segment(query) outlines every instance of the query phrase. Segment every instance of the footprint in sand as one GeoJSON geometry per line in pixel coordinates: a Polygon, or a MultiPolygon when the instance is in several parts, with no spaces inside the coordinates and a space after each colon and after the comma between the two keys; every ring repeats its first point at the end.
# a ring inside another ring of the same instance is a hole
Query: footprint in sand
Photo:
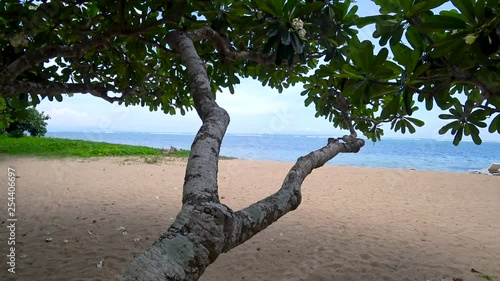
{"type": "Polygon", "coordinates": [[[365,253],[362,253],[358,255],[364,260],[366,260],[370,259],[370,255],[365,253]]]}

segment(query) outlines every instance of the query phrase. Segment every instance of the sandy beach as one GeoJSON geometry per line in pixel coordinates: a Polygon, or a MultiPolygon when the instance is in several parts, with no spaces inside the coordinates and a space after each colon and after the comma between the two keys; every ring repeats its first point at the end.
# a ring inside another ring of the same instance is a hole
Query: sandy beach
{"type": "MultiPolygon", "coordinates": [[[[316,170],[303,183],[303,200],[301,206],[244,244],[221,256],[208,268],[201,281],[229,280],[324,280],[452,280],[457,277],[466,280],[486,280],[471,272],[473,268],[500,280],[500,177],[469,174],[327,166],[316,170]]],[[[3,212],[0,233],[2,262],[0,280],[21,280],[120,280],[124,268],[134,255],[146,249],[170,224],[180,208],[183,178],[186,160],[175,159],[147,165],[142,158],[63,159],[2,158],[0,180],[4,189],[0,194],[3,212]],[[16,274],[7,273],[7,178],[7,166],[15,168],[17,177],[16,274]],[[105,260],[102,269],[95,265],[101,260],[105,260]],[[53,241],[46,242],[48,232],[53,241]]],[[[238,160],[223,160],[220,164],[220,194],[223,201],[235,211],[276,191],[292,164],[238,160]]]]}

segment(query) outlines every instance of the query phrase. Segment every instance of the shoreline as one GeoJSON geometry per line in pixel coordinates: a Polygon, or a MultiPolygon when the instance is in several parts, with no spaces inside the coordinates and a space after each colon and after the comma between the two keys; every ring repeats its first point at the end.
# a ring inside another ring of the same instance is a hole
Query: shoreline
{"type": "MultiPolygon", "coordinates": [[[[123,131],[117,131],[105,132],[101,130],[97,129],[96,130],[82,131],[48,131],[47,134],[63,134],[67,133],[72,134],[76,133],[87,134],[140,134],[163,135],[173,135],[196,136],[196,132],[145,132],[123,131]]],[[[337,137],[339,136],[326,135],[304,134],[262,134],[254,133],[256,134],[248,133],[226,133],[226,136],[236,136],[247,137],[256,136],[260,137],[273,136],[286,136],[295,137],[324,138],[325,140],[332,137],[337,137]]],[[[402,137],[390,137],[384,136],[382,140],[404,140],[417,141],[421,140],[425,141],[452,142],[453,138],[446,139],[442,138],[436,138],[414,137],[416,138],[408,137],[410,138],[402,137]]],[[[485,139],[482,143],[500,143],[500,140],[485,139]]],[[[463,142],[473,143],[473,140],[464,139],[463,142]]],[[[368,139],[364,139],[365,141],[369,141],[368,139]]]]}
{"type": "MultiPolygon", "coordinates": [[[[48,160],[71,160],[94,161],[110,159],[126,161],[132,159],[137,160],[140,162],[146,158],[151,157],[157,157],[162,158],[167,161],[187,162],[187,157],[173,157],[166,155],[148,155],[140,156],[142,155],[120,156],[122,155],[114,156],[97,156],[87,157],[69,156],[65,157],[57,156],[49,156],[9,155],[0,155],[0,163],[6,159],[14,159],[18,158],[39,160],[43,161],[48,160]]],[[[328,162],[320,168],[327,167],[352,168],[355,169],[383,170],[392,171],[404,171],[429,172],[440,173],[461,174],[465,174],[487,176],[494,176],[496,175],[488,174],[472,173],[477,170],[467,171],[437,170],[427,170],[412,168],[395,168],[381,167],[359,166],[350,165],[332,164],[328,162]]],[[[273,163],[290,165],[290,169],[296,162],[269,160],[260,160],[236,158],[229,156],[221,156],[225,157],[218,160],[220,161],[246,161],[260,163],[258,162],[273,164],[273,163]]],[[[151,165],[156,165],[160,163],[144,163],[151,165]]],[[[487,171],[487,167],[483,169],[478,171],[487,171]]]]}
{"type": "MultiPolygon", "coordinates": [[[[480,146],[465,142],[456,148],[451,142],[428,139],[413,140],[409,139],[385,139],[372,145],[369,141],[358,154],[339,155],[326,165],[365,167],[383,167],[400,169],[413,168],[421,170],[464,172],[486,169],[490,165],[500,161],[500,143],[492,143],[486,142],[480,146]]],[[[251,160],[274,161],[293,163],[298,158],[324,146],[327,138],[317,138],[295,137],[288,135],[272,135],[259,137],[246,135],[238,136],[228,134],[224,140],[220,151],[221,155],[251,160]]],[[[77,138],[119,143],[126,143],[134,145],[143,145],[160,148],[167,148],[171,146],[179,148],[189,149],[193,136],[171,134],[161,135],[152,135],[145,133],[90,134],[86,137],[81,133],[62,133],[56,137],[77,138]]]]}

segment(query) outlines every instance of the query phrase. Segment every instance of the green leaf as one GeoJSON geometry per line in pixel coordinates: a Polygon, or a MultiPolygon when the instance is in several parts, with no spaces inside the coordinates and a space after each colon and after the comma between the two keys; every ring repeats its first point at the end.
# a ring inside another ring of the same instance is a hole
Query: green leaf
{"type": "Polygon", "coordinates": [[[459,121],[455,121],[450,123],[449,123],[442,127],[438,132],[441,135],[446,134],[450,129],[457,128],[460,124],[460,122],[459,121]]]}
{"type": "Polygon", "coordinates": [[[462,138],[463,134],[463,127],[459,128],[455,135],[453,142],[453,143],[457,147],[460,142],[462,138]]]}
{"type": "Polygon", "coordinates": [[[475,23],[475,18],[474,11],[473,0],[452,0],[453,5],[459,9],[462,13],[462,14],[466,16],[470,23],[475,23]]]}
{"type": "Polygon", "coordinates": [[[395,16],[389,15],[377,15],[373,16],[370,16],[357,18],[355,21],[355,23],[359,29],[367,25],[375,23],[384,22],[390,20],[394,20],[395,18],[395,16]]]}
{"type": "Polygon", "coordinates": [[[348,11],[349,12],[345,15],[344,20],[347,21],[352,20],[350,19],[356,17],[356,12],[358,11],[358,7],[359,6],[355,5],[348,11]]]}
{"type": "Polygon", "coordinates": [[[410,115],[410,117],[413,113],[413,109],[412,105],[413,101],[413,93],[409,91],[409,90],[405,88],[403,91],[403,100],[405,107],[406,114],[410,115]]]}
{"type": "Polygon", "coordinates": [[[474,11],[475,11],[475,15],[480,23],[484,18],[485,10],[485,0],[477,0],[475,4],[474,11]]]}
{"type": "Polygon", "coordinates": [[[305,99],[304,103],[307,108],[312,102],[313,102],[314,98],[313,96],[309,96],[305,99]]]}
{"type": "Polygon", "coordinates": [[[438,117],[441,119],[445,119],[443,120],[450,119],[460,119],[456,117],[458,116],[447,114],[440,114],[438,117]]]}
{"type": "Polygon", "coordinates": [[[406,46],[402,44],[399,44],[391,46],[391,48],[393,52],[395,60],[404,66],[407,71],[411,73],[415,68],[418,62],[419,62],[420,56],[419,52],[412,50],[406,46]]]}
{"type": "Polygon", "coordinates": [[[306,3],[306,5],[304,6],[298,11],[297,16],[299,17],[303,17],[304,15],[308,16],[320,10],[325,7],[326,3],[322,1],[313,1],[315,2],[306,3]]]}
{"type": "Polygon", "coordinates": [[[399,131],[401,128],[402,123],[401,120],[397,120],[397,122],[395,119],[395,129],[394,127],[395,132],[399,131]]]}
{"type": "Polygon", "coordinates": [[[456,40],[452,41],[448,44],[439,46],[435,48],[434,49],[431,53],[431,57],[434,58],[440,58],[447,55],[451,53],[453,53],[464,48],[465,47],[464,45],[466,44],[464,40],[456,40]]]}
{"type": "Polygon", "coordinates": [[[273,16],[280,18],[283,16],[283,12],[284,0],[269,1],[263,0],[254,0],[257,5],[257,9],[267,13],[273,16]]]}
{"type": "Polygon", "coordinates": [[[389,118],[391,116],[398,113],[400,106],[400,97],[399,95],[395,95],[388,103],[384,105],[381,113],[380,116],[383,119],[389,118]]]}
{"type": "Polygon", "coordinates": [[[405,119],[406,119],[414,124],[418,127],[421,127],[425,125],[425,122],[415,118],[409,117],[405,117],[405,119]]]}
{"type": "Polygon", "coordinates": [[[281,23],[277,22],[273,24],[270,24],[267,29],[266,35],[269,37],[273,37],[277,35],[279,31],[283,28],[283,25],[281,23]]]}
{"type": "Polygon", "coordinates": [[[407,17],[412,17],[421,13],[424,13],[436,8],[449,1],[447,0],[433,0],[427,1],[423,0],[425,1],[413,1],[415,2],[408,10],[407,17]]]}
{"type": "Polygon", "coordinates": [[[381,48],[379,52],[375,58],[374,60],[374,64],[377,66],[384,64],[386,62],[388,55],[389,52],[388,52],[387,48],[381,48]]]}
{"type": "Polygon", "coordinates": [[[413,26],[409,26],[406,31],[406,35],[405,33],[406,38],[412,47],[417,50],[421,51],[424,49],[425,45],[424,39],[421,33],[413,26]]]}
{"type": "Polygon", "coordinates": [[[420,30],[427,31],[437,31],[446,30],[463,29],[467,27],[466,23],[460,19],[455,17],[442,15],[432,15],[424,18],[424,22],[418,27],[420,30]]]}
{"type": "Polygon", "coordinates": [[[500,132],[500,114],[496,114],[498,115],[492,120],[488,129],[488,130],[490,133],[494,133],[496,130],[499,134],[500,132]]]}
{"type": "Polygon", "coordinates": [[[409,122],[405,120],[404,119],[406,126],[411,134],[414,134],[416,131],[415,127],[409,122]]]}
{"type": "Polygon", "coordinates": [[[398,25],[392,32],[392,36],[390,40],[390,45],[393,46],[400,43],[404,31],[404,27],[402,25],[398,25]]]}
{"type": "Polygon", "coordinates": [[[370,41],[366,40],[360,43],[358,40],[350,40],[351,47],[350,52],[351,57],[357,67],[358,66],[361,70],[367,73],[371,73],[373,71],[374,63],[374,59],[373,52],[374,46],[370,41]]]}
{"type": "Polygon", "coordinates": [[[287,29],[282,29],[281,31],[280,29],[280,33],[281,43],[284,45],[290,45],[291,41],[291,35],[289,30],[287,29]]]}
{"type": "Polygon", "coordinates": [[[97,3],[90,2],[88,5],[87,16],[90,18],[94,18],[99,12],[99,8],[97,3]]]}
{"type": "Polygon", "coordinates": [[[291,41],[294,51],[298,54],[302,54],[303,52],[303,44],[296,33],[292,33],[291,38],[292,36],[292,41],[291,41]]]}
{"type": "Polygon", "coordinates": [[[473,140],[476,145],[480,145],[482,142],[482,140],[479,135],[479,130],[477,134],[473,133],[472,132],[471,136],[473,140]]]}
{"type": "Polygon", "coordinates": [[[469,136],[470,135],[472,131],[473,125],[469,124],[471,123],[466,123],[464,127],[464,132],[465,136],[469,136]]]}
{"type": "Polygon", "coordinates": [[[347,74],[347,77],[361,79],[365,79],[365,77],[357,70],[352,66],[348,64],[346,64],[342,66],[342,73],[347,74]]]}

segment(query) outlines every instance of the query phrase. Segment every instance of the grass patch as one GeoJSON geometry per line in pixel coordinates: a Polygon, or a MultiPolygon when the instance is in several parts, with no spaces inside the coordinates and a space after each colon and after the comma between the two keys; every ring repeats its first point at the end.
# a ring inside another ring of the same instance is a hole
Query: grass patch
{"type": "Polygon", "coordinates": [[[483,273],[478,271],[473,268],[472,267],[471,272],[478,274],[478,277],[489,281],[494,281],[493,276],[483,273]]]}
{"type": "Polygon", "coordinates": [[[79,157],[124,156],[157,155],[162,155],[163,151],[160,149],[142,146],[138,146],[115,144],[100,142],[95,142],[79,140],[74,140],[54,138],[31,137],[11,138],[4,136],[0,136],[0,155],[17,156],[32,156],[55,157],[79,157]]]}
{"type": "MultiPolygon", "coordinates": [[[[10,138],[6,136],[0,135],[0,156],[24,156],[47,157],[82,157],[86,158],[93,157],[116,156],[144,156],[144,162],[150,164],[161,163],[163,158],[168,157],[172,157],[185,158],[189,157],[190,150],[172,148],[165,150],[143,146],[138,146],[79,140],[73,140],[57,138],[32,137],[10,138]]],[[[233,159],[235,158],[221,156],[220,159],[233,159]]]]}

